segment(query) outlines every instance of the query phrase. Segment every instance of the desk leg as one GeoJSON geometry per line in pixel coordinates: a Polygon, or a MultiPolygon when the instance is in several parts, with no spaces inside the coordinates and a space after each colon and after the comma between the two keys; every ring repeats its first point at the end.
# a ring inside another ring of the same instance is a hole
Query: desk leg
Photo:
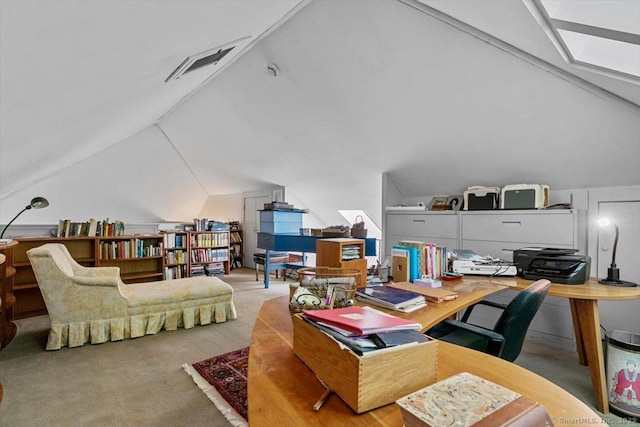
{"type": "Polygon", "coordinates": [[[270,272],[269,274],[270,257],[270,250],[267,249],[265,252],[265,256],[264,275],[264,280],[265,288],[269,288],[269,280],[270,272]]]}
{"type": "MultiPolygon", "coordinates": [[[[609,413],[607,393],[606,374],[604,364],[604,360],[603,349],[600,330],[600,324],[598,306],[597,300],[593,300],[571,299],[572,314],[574,314],[574,322],[577,321],[578,325],[574,324],[574,328],[580,336],[579,340],[582,341],[581,347],[589,367],[595,396],[595,405],[598,410],[604,414],[609,413]]],[[[579,355],[581,351],[579,347],[578,351],[579,355]]]]}

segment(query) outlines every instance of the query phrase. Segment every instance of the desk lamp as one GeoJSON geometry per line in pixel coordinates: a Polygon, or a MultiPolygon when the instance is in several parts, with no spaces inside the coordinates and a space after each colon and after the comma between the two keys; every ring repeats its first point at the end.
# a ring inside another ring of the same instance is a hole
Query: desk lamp
{"type": "Polygon", "coordinates": [[[606,227],[610,225],[613,225],[615,229],[615,235],[612,254],[612,259],[611,264],[608,270],[606,279],[600,279],[599,282],[606,285],[622,287],[634,287],[639,285],[632,282],[624,281],[619,279],[619,270],[616,265],[615,260],[616,256],[617,246],[619,235],[619,229],[616,223],[612,222],[606,218],[602,218],[598,220],[598,225],[601,227],[606,227]]]}
{"type": "Polygon", "coordinates": [[[49,204],[47,199],[43,197],[34,197],[29,204],[13,218],[5,227],[0,235],[0,243],[7,243],[11,242],[11,239],[2,239],[5,232],[14,221],[24,212],[33,208],[37,209],[46,208],[49,204]]]}

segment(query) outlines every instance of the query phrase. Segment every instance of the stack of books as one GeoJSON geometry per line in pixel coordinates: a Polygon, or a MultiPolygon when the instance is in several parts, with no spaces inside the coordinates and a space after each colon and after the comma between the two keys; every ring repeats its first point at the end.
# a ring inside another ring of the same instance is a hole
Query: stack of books
{"type": "Polygon", "coordinates": [[[364,302],[393,310],[407,313],[417,310],[426,306],[427,304],[425,297],[415,292],[392,288],[382,285],[370,285],[356,290],[356,298],[364,302]]]}
{"type": "Polygon", "coordinates": [[[369,352],[402,345],[411,345],[429,341],[429,338],[420,332],[421,327],[419,323],[397,317],[380,311],[370,307],[351,306],[336,309],[318,310],[304,310],[302,318],[322,331],[353,350],[356,354],[363,355],[369,352]]]}

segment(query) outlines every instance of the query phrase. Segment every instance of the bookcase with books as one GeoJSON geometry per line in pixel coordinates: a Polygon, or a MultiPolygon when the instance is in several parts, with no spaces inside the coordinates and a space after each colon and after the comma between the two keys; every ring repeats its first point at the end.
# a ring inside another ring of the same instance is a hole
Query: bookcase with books
{"type": "Polygon", "coordinates": [[[230,268],[230,232],[227,230],[219,231],[193,231],[189,232],[190,271],[190,276],[208,275],[219,276],[229,274],[230,268]]]}
{"type": "Polygon", "coordinates": [[[181,232],[169,232],[163,233],[164,276],[165,280],[177,279],[187,277],[189,277],[189,250],[188,246],[189,240],[189,233],[185,231],[181,232]]]}
{"type": "Polygon", "coordinates": [[[145,235],[140,236],[100,237],[96,239],[98,258],[97,266],[116,266],[120,268],[120,274],[122,281],[126,284],[130,283],[154,281],[163,279],[163,235],[145,235]]]}
{"type": "Polygon", "coordinates": [[[361,275],[360,282],[357,287],[365,287],[367,280],[367,261],[365,257],[365,240],[348,238],[330,238],[326,239],[319,239],[316,243],[316,265],[326,267],[334,267],[346,269],[356,269],[360,271],[361,275]]]}
{"type": "Polygon", "coordinates": [[[26,253],[29,249],[48,243],[60,243],[64,244],[74,259],[80,264],[89,267],[97,266],[96,241],[95,237],[54,238],[40,237],[15,238],[19,243],[14,250],[13,266],[16,270],[14,285],[14,292],[16,299],[14,309],[13,318],[18,319],[46,314],[46,308],[33,271],[26,253]]]}
{"type": "Polygon", "coordinates": [[[230,269],[241,268],[243,265],[244,256],[243,237],[243,230],[239,226],[239,224],[230,223],[230,269]]]}

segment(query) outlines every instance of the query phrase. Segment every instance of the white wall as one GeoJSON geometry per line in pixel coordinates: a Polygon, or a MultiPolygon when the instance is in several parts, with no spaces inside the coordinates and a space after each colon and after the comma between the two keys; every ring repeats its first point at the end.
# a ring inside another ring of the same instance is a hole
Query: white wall
{"type": "MultiPolygon", "coordinates": [[[[173,148],[157,127],[153,126],[89,158],[23,189],[2,200],[0,208],[0,216],[7,222],[35,196],[44,196],[50,201],[50,207],[38,210],[33,209],[21,215],[14,224],[57,224],[60,219],[70,219],[74,221],[86,221],[91,218],[117,220],[135,223],[170,221],[191,221],[198,216],[208,196],[173,148]]],[[[6,232],[5,237],[12,237],[11,228],[6,232]]]]}

